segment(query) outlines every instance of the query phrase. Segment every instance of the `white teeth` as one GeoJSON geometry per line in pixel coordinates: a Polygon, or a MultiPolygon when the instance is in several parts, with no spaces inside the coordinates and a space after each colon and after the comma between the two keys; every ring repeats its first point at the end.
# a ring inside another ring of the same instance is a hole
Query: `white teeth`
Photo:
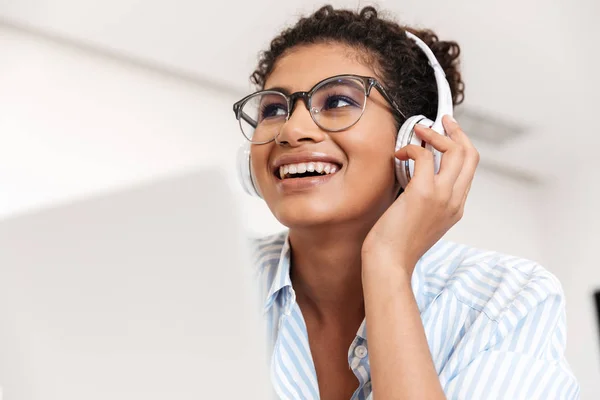
{"type": "Polygon", "coordinates": [[[289,178],[296,174],[302,174],[308,172],[316,172],[320,174],[331,174],[336,173],[338,169],[337,165],[331,163],[317,162],[310,162],[306,163],[302,163],[282,165],[279,169],[279,177],[282,179],[289,178]]]}

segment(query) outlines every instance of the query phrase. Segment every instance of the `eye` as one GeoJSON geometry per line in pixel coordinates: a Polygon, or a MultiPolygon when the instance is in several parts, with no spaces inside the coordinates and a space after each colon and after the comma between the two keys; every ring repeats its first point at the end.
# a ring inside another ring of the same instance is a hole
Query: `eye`
{"type": "Polygon", "coordinates": [[[352,106],[356,107],[360,107],[358,103],[352,99],[346,96],[340,95],[329,95],[324,104],[323,110],[327,110],[346,107],[352,106]]]}
{"type": "Polygon", "coordinates": [[[261,107],[260,116],[260,120],[277,117],[287,116],[287,106],[284,104],[270,103],[272,104],[265,104],[261,107]]]}

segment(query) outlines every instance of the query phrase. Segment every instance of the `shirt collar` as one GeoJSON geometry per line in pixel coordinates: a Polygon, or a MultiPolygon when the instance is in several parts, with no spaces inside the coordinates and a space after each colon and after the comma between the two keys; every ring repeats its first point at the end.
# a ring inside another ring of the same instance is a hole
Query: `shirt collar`
{"type": "Polygon", "coordinates": [[[365,340],[367,340],[367,334],[366,323],[366,319],[363,319],[363,320],[357,332],[357,336],[365,340]]]}
{"type": "Polygon", "coordinates": [[[277,267],[264,303],[264,312],[267,312],[272,306],[280,292],[286,287],[292,287],[290,275],[290,253],[289,234],[286,232],[284,242],[281,251],[277,267]]]}
{"type": "MultiPolygon", "coordinates": [[[[266,297],[263,310],[266,312],[272,307],[279,294],[287,287],[292,288],[292,285],[290,275],[290,252],[289,234],[286,232],[283,245],[281,249],[279,259],[272,282],[266,297]]],[[[357,332],[357,336],[365,340],[367,339],[366,321],[364,318],[357,332]]]]}

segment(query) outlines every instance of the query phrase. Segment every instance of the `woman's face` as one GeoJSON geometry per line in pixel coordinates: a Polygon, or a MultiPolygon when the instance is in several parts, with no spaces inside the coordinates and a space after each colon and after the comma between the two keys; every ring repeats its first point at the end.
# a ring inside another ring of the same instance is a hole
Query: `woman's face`
{"type": "MultiPolygon", "coordinates": [[[[338,132],[327,132],[317,126],[302,101],[297,101],[289,119],[283,126],[276,141],[261,145],[252,145],[251,152],[253,171],[262,196],[276,218],[284,225],[290,228],[306,228],[326,224],[357,223],[361,226],[374,223],[394,200],[399,188],[394,176],[394,153],[396,130],[391,108],[377,90],[373,89],[367,101],[364,113],[358,122],[346,130],[338,132]],[[311,161],[316,169],[321,161],[324,169],[328,161],[336,171],[324,176],[303,178],[285,177],[281,180],[279,168],[282,163],[290,170],[294,164],[298,169],[310,166],[311,161]]],[[[321,80],[338,74],[352,74],[375,77],[375,70],[359,61],[364,58],[347,46],[339,44],[316,44],[296,47],[279,59],[265,83],[265,88],[284,88],[289,93],[309,90],[321,80]]]]}

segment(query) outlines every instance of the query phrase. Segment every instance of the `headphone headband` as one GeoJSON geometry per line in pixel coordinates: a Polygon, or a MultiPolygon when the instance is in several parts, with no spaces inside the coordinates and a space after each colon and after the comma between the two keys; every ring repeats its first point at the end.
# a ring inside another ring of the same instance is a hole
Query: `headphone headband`
{"type": "Polygon", "coordinates": [[[430,48],[419,37],[408,31],[406,31],[406,35],[415,42],[427,57],[430,65],[433,68],[437,86],[438,98],[438,108],[436,118],[431,129],[443,134],[442,116],[447,115],[452,115],[453,111],[453,104],[451,91],[444,71],[430,48]]]}

